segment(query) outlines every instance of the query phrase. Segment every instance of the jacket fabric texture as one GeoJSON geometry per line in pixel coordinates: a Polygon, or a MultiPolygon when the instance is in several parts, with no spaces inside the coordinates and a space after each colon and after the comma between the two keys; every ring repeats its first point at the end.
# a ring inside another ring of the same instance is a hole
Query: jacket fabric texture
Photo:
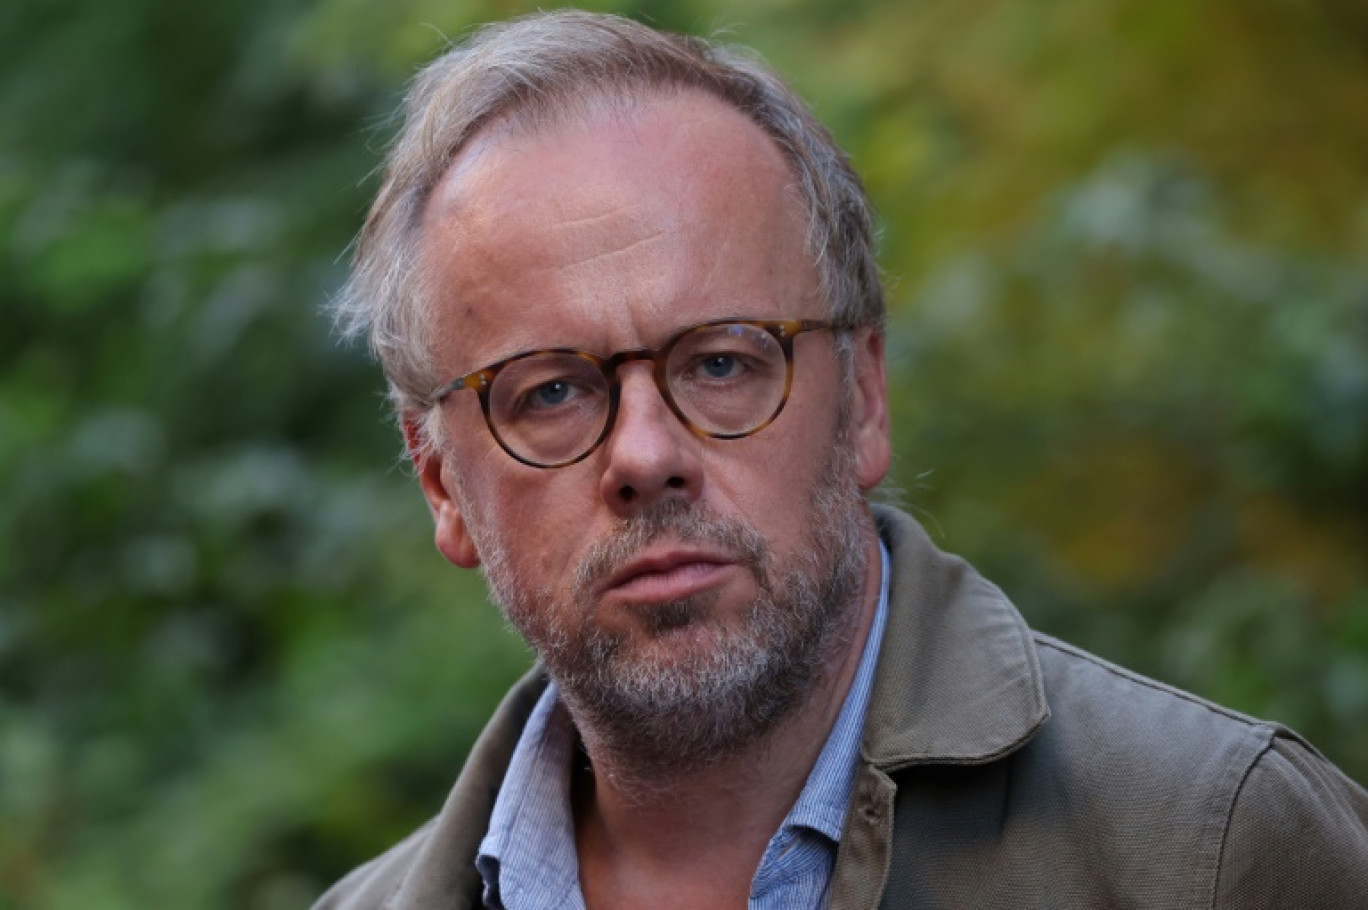
{"type": "MultiPolygon", "coordinates": [[[[830,906],[841,910],[985,908],[1319,908],[1368,908],[1368,795],[1295,734],[1140,676],[1028,628],[1008,599],[962,560],[938,551],[914,520],[895,510],[875,506],[876,521],[893,557],[888,619],[862,739],[861,761],[831,883],[830,906]]],[[[473,862],[509,759],[546,679],[536,668],[511,690],[480,737],[440,815],[390,851],[348,875],[320,899],[314,910],[449,910],[481,907],[483,885],[473,862]]]]}

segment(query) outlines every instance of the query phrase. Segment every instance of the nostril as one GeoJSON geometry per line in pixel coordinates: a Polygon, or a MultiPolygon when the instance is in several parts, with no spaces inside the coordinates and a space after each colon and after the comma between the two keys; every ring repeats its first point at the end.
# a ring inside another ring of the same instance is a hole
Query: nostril
{"type": "Polygon", "coordinates": [[[625,485],[619,489],[619,496],[623,502],[630,502],[635,499],[637,494],[633,487],[625,485]]]}
{"type": "Polygon", "coordinates": [[[686,483],[684,479],[676,475],[669,478],[666,483],[667,487],[674,489],[680,489],[684,488],[686,483]]]}

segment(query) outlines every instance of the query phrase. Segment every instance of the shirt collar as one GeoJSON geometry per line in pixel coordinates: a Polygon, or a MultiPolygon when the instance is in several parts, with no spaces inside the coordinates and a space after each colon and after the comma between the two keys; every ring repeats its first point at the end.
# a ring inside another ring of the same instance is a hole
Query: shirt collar
{"type": "Polygon", "coordinates": [[[551,681],[542,694],[525,724],[497,797],[486,836],[481,842],[475,863],[485,884],[485,906],[525,905],[533,894],[540,905],[582,908],[570,794],[572,766],[576,751],[576,732],[565,708],[560,701],[556,684],[551,681]]]}

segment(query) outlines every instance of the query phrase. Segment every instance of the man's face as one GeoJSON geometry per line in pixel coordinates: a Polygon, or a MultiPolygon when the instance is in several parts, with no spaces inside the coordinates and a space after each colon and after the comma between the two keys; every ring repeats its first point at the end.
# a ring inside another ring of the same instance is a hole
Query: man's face
{"type": "MultiPolygon", "coordinates": [[[[572,707],[594,710],[594,686],[635,687],[639,711],[686,710],[691,695],[730,688],[784,688],[764,666],[788,665],[796,699],[833,652],[839,623],[857,611],[867,584],[862,491],[881,480],[889,459],[879,338],[857,332],[854,387],[844,390],[831,333],[809,333],[795,339],[793,388],[783,414],[760,434],[733,441],[694,436],[666,407],[644,362],[620,367],[621,400],[613,433],[582,462],[556,469],[529,468],[503,453],[485,426],[475,394],[458,391],[443,404],[444,453],[419,460],[420,475],[437,523],[437,546],[459,566],[484,565],[494,595],[560,682],[572,707]]],[[[464,150],[431,199],[422,228],[423,258],[437,330],[436,358],[448,379],[525,350],[565,346],[602,354],[658,344],[685,326],[723,317],[823,318],[815,270],[804,251],[804,215],[786,163],[764,134],[733,109],[701,94],[682,93],[531,130],[493,130],[464,150]]],[[[740,713],[777,712],[742,700],[740,713]]],[[[625,709],[620,700],[595,712],[610,715],[625,709]]]]}

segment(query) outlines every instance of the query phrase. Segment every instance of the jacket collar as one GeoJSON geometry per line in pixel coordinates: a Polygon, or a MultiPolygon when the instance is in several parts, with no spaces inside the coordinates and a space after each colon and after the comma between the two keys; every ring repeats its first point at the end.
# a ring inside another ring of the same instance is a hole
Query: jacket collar
{"type": "Polygon", "coordinates": [[[987,762],[1013,751],[1029,740],[1049,717],[1040,670],[1029,628],[1005,595],[962,560],[939,551],[916,522],[901,511],[875,505],[873,515],[892,556],[890,607],[861,747],[867,760],[885,771],[929,763],[975,764],[987,762]]]}

